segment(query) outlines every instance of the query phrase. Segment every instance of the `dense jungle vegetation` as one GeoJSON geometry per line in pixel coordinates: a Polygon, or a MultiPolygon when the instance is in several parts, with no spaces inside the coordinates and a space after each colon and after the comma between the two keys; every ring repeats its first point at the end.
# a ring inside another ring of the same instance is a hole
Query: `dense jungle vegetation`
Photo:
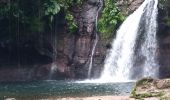
{"type": "MultiPolygon", "coordinates": [[[[0,33],[1,31],[0,37],[2,38],[10,36],[15,38],[16,34],[21,33],[26,35],[31,34],[35,34],[41,32],[47,32],[47,33],[51,31],[56,27],[55,24],[55,20],[57,21],[55,18],[57,15],[62,14],[64,15],[64,19],[67,27],[68,33],[75,33],[78,28],[78,26],[75,20],[73,13],[73,8],[76,7],[76,8],[81,10],[82,8],[83,0],[32,0],[4,0],[0,1],[0,33]]],[[[125,19],[124,15],[122,14],[116,6],[114,0],[105,0],[103,8],[101,14],[99,18],[100,18],[98,22],[98,30],[103,38],[107,38],[110,37],[115,29],[115,27],[125,19]]]]}

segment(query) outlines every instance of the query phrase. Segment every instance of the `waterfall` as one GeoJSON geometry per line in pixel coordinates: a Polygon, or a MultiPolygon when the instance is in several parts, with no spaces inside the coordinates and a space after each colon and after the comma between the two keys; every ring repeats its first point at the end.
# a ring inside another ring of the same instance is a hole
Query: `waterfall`
{"type": "Polygon", "coordinates": [[[91,73],[93,61],[93,57],[97,43],[98,43],[98,36],[96,32],[96,38],[94,42],[93,48],[92,49],[92,53],[91,54],[89,67],[88,72],[88,78],[92,77],[91,76],[91,73]]]}
{"type": "Polygon", "coordinates": [[[56,28],[54,34],[55,35],[51,34],[51,41],[52,39],[51,44],[53,49],[52,56],[52,62],[49,74],[49,79],[48,77],[49,80],[53,79],[53,73],[54,75],[57,71],[57,67],[58,68],[56,63],[57,59],[56,60],[57,56],[57,31],[56,28]]]}
{"type": "Polygon", "coordinates": [[[142,75],[139,77],[147,77],[145,76],[157,77],[158,70],[159,66],[156,62],[156,47],[157,49],[156,33],[157,21],[156,23],[157,15],[157,10],[158,0],[145,0],[141,6],[132,14],[125,20],[118,30],[115,38],[112,43],[112,49],[109,51],[104,64],[104,69],[100,79],[102,80],[102,79],[106,81],[126,81],[131,79],[133,74],[133,71],[134,67],[138,67],[140,66],[135,66],[135,59],[139,59],[137,55],[141,56],[145,59],[142,59],[141,64],[143,60],[142,70],[138,70],[142,75]],[[141,43],[138,43],[142,35],[142,33],[144,38],[141,43]],[[140,49],[139,52],[136,51],[136,49],[140,49]],[[140,48],[135,48],[137,47],[142,47],[140,48]]]}
{"type": "Polygon", "coordinates": [[[92,50],[90,58],[90,61],[88,71],[88,78],[92,77],[91,76],[91,72],[93,64],[93,57],[95,50],[97,44],[99,39],[97,32],[98,28],[97,30],[98,17],[99,13],[101,10],[103,6],[103,1],[101,0],[99,0],[98,5],[99,3],[98,7],[100,8],[98,8],[95,20],[95,27],[96,31],[95,35],[95,39],[92,50]]]}
{"type": "Polygon", "coordinates": [[[151,17],[147,19],[146,18],[146,23],[145,28],[147,29],[146,32],[148,34],[145,34],[145,39],[146,39],[142,47],[143,47],[142,50],[142,54],[146,56],[145,58],[146,58],[145,64],[144,67],[144,74],[145,78],[147,76],[154,77],[158,77],[158,73],[159,69],[156,58],[157,54],[156,50],[157,48],[156,32],[157,26],[157,21],[156,23],[157,17],[156,18],[158,11],[157,7],[158,3],[158,0],[153,0],[156,2],[150,2],[152,3],[148,4],[147,8],[148,10],[145,15],[147,17],[151,17]],[[153,3],[155,3],[154,5],[153,7],[153,3]]]}

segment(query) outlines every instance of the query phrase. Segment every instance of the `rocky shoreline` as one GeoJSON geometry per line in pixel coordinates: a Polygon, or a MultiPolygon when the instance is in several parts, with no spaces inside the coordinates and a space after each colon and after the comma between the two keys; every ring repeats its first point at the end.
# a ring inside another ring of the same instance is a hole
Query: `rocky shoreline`
{"type": "Polygon", "coordinates": [[[145,78],[140,80],[136,83],[136,85],[131,93],[131,96],[130,97],[137,99],[143,99],[145,100],[145,98],[149,98],[154,97],[155,99],[153,100],[170,100],[170,79],[155,79],[149,78],[145,78]]]}

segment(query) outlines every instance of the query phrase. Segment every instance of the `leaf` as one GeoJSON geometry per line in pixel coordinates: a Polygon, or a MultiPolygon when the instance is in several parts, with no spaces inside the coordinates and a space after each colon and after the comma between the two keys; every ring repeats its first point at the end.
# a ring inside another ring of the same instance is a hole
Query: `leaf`
{"type": "Polygon", "coordinates": [[[60,4],[58,4],[55,0],[51,0],[48,2],[44,3],[45,9],[45,14],[46,16],[50,15],[54,15],[57,14],[60,10],[60,4]]]}

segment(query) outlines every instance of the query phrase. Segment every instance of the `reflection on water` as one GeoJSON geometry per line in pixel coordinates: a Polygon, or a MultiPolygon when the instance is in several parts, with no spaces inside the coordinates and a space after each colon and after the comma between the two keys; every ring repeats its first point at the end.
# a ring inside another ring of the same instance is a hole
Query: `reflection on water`
{"type": "Polygon", "coordinates": [[[106,95],[128,95],[132,89],[132,88],[134,84],[133,82],[121,83],[81,83],[75,82],[57,81],[40,81],[36,82],[4,82],[0,83],[0,97],[4,99],[5,98],[35,98],[39,98],[58,97],[77,97],[90,96],[94,96],[101,95],[99,96],[106,95]]]}

